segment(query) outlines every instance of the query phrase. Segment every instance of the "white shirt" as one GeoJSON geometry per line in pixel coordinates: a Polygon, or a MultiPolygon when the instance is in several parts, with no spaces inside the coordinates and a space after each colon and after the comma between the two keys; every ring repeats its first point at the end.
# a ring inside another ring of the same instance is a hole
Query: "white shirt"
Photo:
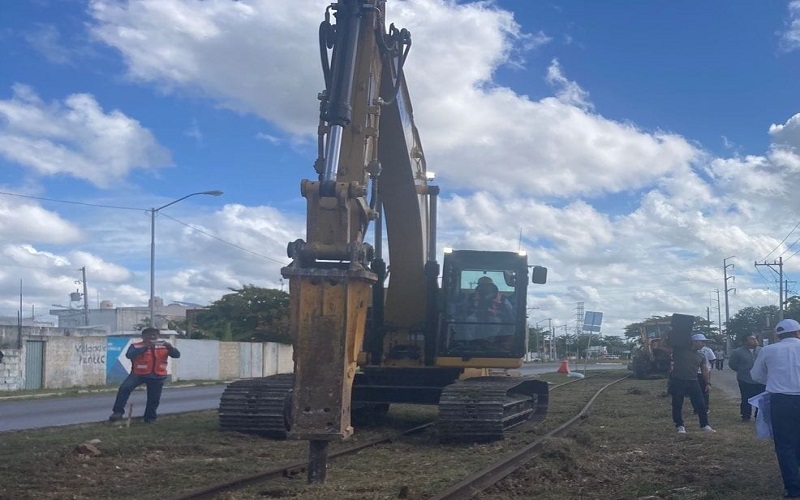
{"type": "MultiPolygon", "coordinates": [[[[703,354],[706,359],[706,365],[710,368],[710,362],[716,360],[716,357],[712,349],[707,346],[704,346],[697,351],[703,354]]],[[[703,372],[701,369],[698,369],[698,374],[703,372]]]]}
{"type": "Polygon", "coordinates": [[[800,395],[800,338],[790,337],[773,344],[763,347],[756,358],[750,375],[755,381],[766,385],[766,390],[771,393],[777,393],[793,395],[800,395]]]}

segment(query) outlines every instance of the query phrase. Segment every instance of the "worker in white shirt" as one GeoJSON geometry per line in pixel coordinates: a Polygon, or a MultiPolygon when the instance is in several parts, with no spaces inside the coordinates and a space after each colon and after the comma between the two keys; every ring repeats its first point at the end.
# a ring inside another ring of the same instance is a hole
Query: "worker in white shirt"
{"type": "Polygon", "coordinates": [[[783,495],[787,498],[800,498],[800,472],[798,468],[800,461],[800,389],[800,323],[793,319],[785,319],[776,324],[775,331],[781,341],[765,346],[756,358],[751,373],[753,380],[766,385],[766,390],[770,395],[770,412],[775,452],[780,468],[785,490],[783,495]]]}

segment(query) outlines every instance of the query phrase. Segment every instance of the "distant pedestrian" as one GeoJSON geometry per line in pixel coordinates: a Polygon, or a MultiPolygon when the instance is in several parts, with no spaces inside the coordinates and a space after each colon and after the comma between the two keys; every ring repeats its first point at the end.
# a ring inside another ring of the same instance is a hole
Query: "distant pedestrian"
{"type": "Polygon", "coordinates": [[[703,346],[703,341],[695,340],[693,334],[691,346],[673,348],[673,366],[670,374],[669,385],[672,402],[672,417],[678,434],[686,434],[682,413],[684,400],[688,395],[693,408],[698,417],[701,429],[706,432],[716,432],[709,424],[707,411],[696,372],[700,370],[705,379],[706,391],[710,390],[710,372],[709,365],[704,355],[697,351],[703,346]]]}
{"type": "Polygon", "coordinates": [[[743,339],[743,345],[732,351],[729,361],[729,367],[736,372],[740,393],[740,414],[742,422],[749,422],[753,415],[753,408],[748,401],[752,397],[757,395],[765,391],[765,385],[759,383],[753,380],[750,372],[758,355],[762,349],[758,344],[758,340],[756,335],[750,334],[743,339]]]}
{"type": "Polygon", "coordinates": [[[726,353],[724,348],[722,348],[715,352],[716,360],[716,369],[720,371],[722,371],[724,367],[724,363],[726,358],[726,353]]]}
{"type": "Polygon", "coordinates": [[[157,418],[157,409],[159,405],[164,383],[167,376],[168,357],[179,358],[181,353],[168,342],[158,340],[161,331],[155,328],[145,328],[141,334],[143,341],[132,344],[126,352],[126,357],[132,360],[132,371],[119,387],[113,409],[109,420],[116,421],[123,419],[125,411],[125,406],[133,390],[142,384],[146,384],[147,392],[147,400],[143,419],[147,423],[154,423],[157,418]]]}
{"type": "Polygon", "coordinates": [[[784,497],[789,498],[800,498],[800,473],[798,469],[800,453],[800,375],[800,323],[793,319],[785,319],[776,324],[775,331],[780,340],[763,348],[756,358],[751,373],[753,380],[765,384],[770,396],[770,413],[775,451],[784,484],[784,497]]]}
{"type": "Polygon", "coordinates": [[[710,385],[711,379],[710,371],[715,364],[716,357],[712,349],[705,344],[708,339],[700,332],[695,331],[691,338],[693,345],[699,346],[697,350],[705,357],[709,372],[707,377],[703,375],[698,368],[697,377],[701,390],[707,411],[710,411],[710,391],[706,389],[706,384],[710,385]]]}

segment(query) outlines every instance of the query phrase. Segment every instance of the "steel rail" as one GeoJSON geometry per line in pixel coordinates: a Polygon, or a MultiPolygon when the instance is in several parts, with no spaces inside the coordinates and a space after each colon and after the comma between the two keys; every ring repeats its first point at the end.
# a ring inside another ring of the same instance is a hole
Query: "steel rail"
{"type": "MultiPolygon", "coordinates": [[[[308,459],[300,462],[292,463],[249,475],[236,478],[230,481],[216,484],[174,497],[173,500],[202,500],[214,498],[217,494],[227,491],[241,489],[250,485],[282,477],[292,477],[301,473],[308,468],[308,459]]],[[[434,425],[436,421],[432,421],[390,436],[376,439],[331,454],[327,457],[331,459],[352,454],[367,448],[382,444],[389,443],[401,437],[418,433],[434,425]]],[[[566,382],[550,386],[551,391],[585,379],[575,379],[566,382]]]]}
{"type": "Polygon", "coordinates": [[[468,498],[493,485],[520,468],[540,453],[544,442],[551,437],[561,436],[574,425],[585,417],[599,395],[609,387],[631,376],[627,375],[604,386],[598,390],[580,412],[563,424],[508,457],[497,462],[456,484],[444,491],[430,498],[429,500],[459,500],[468,498]]]}
{"type": "MultiPolygon", "coordinates": [[[[282,477],[291,477],[300,473],[308,467],[308,460],[294,463],[246,476],[240,477],[228,482],[216,484],[202,489],[197,490],[175,498],[174,500],[186,500],[211,499],[217,494],[229,490],[240,489],[246,486],[267,480],[282,477]]],[[[369,447],[391,442],[400,437],[414,434],[422,431],[436,423],[432,421],[412,428],[391,436],[376,439],[330,454],[328,458],[334,458],[352,454],[369,447]]]]}

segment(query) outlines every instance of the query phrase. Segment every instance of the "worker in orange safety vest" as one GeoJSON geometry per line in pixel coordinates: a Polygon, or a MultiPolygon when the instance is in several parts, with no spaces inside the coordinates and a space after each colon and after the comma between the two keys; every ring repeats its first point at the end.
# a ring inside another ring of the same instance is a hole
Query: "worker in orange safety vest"
{"type": "Polygon", "coordinates": [[[164,383],[167,377],[168,357],[180,358],[180,351],[168,342],[159,340],[160,331],[155,328],[145,328],[141,334],[143,340],[130,345],[125,356],[133,362],[131,372],[119,387],[111,415],[109,421],[117,421],[123,418],[127,402],[134,389],[142,384],[146,384],[147,390],[147,400],[144,415],[144,423],[154,423],[157,418],[157,409],[159,405],[164,383]]]}

